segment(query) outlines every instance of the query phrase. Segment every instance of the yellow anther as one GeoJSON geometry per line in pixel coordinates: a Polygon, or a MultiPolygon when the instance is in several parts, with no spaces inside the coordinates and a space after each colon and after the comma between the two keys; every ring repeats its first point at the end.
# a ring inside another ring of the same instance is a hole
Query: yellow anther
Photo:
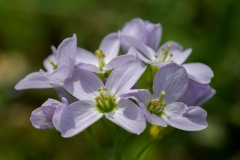
{"type": "Polygon", "coordinates": [[[107,88],[105,87],[104,86],[103,91],[107,91],[107,88]]]}
{"type": "Polygon", "coordinates": [[[161,95],[164,96],[166,95],[166,92],[165,91],[161,91],[161,95]]]}
{"type": "Polygon", "coordinates": [[[98,92],[102,92],[102,88],[100,88],[99,87],[98,92]]]}
{"type": "Polygon", "coordinates": [[[170,42],[168,45],[167,43],[167,47],[170,48],[171,46],[170,42]]]}
{"type": "Polygon", "coordinates": [[[102,51],[100,50],[96,50],[95,53],[96,56],[98,56],[102,54],[102,51]]]}
{"type": "Polygon", "coordinates": [[[170,53],[170,57],[173,57],[173,55],[174,54],[170,53]]]}

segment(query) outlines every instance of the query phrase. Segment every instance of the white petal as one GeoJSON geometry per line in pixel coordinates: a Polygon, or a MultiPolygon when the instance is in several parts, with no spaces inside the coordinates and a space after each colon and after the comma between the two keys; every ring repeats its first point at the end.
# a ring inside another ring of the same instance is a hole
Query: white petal
{"type": "Polygon", "coordinates": [[[73,70],[73,76],[65,81],[64,86],[65,89],[75,97],[81,100],[88,99],[94,99],[98,94],[98,89],[104,87],[103,82],[93,73],[83,69],[77,68],[73,70]]]}
{"type": "Polygon", "coordinates": [[[169,63],[171,64],[164,65],[156,74],[154,78],[153,87],[154,96],[155,98],[159,98],[162,91],[165,91],[166,95],[164,96],[163,101],[168,104],[174,102],[176,102],[185,92],[188,86],[188,76],[186,71],[185,68],[175,63],[169,63]]]}
{"type": "Polygon", "coordinates": [[[176,128],[188,131],[196,131],[204,129],[207,127],[206,117],[207,113],[200,107],[188,107],[184,104],[180,102],[175,102],[165,106],[164,113],[162,114],[162,118],[170,125],[176,128]]]}
{"type": "Polygon", "coordinates": [[[200,63],[188,63],[183,65],[187,71],[188,75],[189,73],[189,78],[190,78],[200,83],[205,84],[211,83],[210,82],[214,75],[212,70],[211,69],[211,68],[204,64],[200,63]]]}
{"type": "Polygon", "coordinates": [[[106,83],[106,86],[111,95],[114,95],[122,91],[131,89],[131,88],[138,80],[145,70],[146,68],[142,63],[142,62],[138,60],[135,60],[131,61],[125,62],[123,66],[116,67],[112,72],[109,77],[106,83]]]}
{"type": "Polygon", "coordinates": [[[118,33],[111,33],[104,37],[104,38],[101,43],[99,47],[99,49],[103,51],[105,55],[105,63],[109,63],[112,59],[118,55],[120,46],[120,42],[119,38],[118,33]]]}
{"type": "Polygon", "coordinates": [[[62,112],[58,128],[61,133],[63,137],[71,137],[79,133],[98,120],[103,116],[103,114],[97,111],[95,101],[83,100],[84,101],[79,101],[72,104],[65,108],[62,112]]]}
{"type": "Polygon", "coordinates": [[[106,118],[110,120],[121,127],[130,132],[136,134],[140,134],[145,129],[146,125],[146,121],[141,111],[134,103],[129,100],[120,99],[117,103],[117,109],[114,111],[109,113],[105,113],[106,118]]]}

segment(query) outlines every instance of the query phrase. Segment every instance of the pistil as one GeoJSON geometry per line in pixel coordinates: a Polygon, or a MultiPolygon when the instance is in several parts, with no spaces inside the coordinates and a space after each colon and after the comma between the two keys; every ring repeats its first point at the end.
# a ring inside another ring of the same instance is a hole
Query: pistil
{"type": "Polygon", "coordinates": [[[116,99],[110,95],[109,94],[107,90],[107,88],[103,87],[105,88],[100,88],[98,89],[99,97],[98,95],[95,99],[97,104],[97,108],[101,113],[110,112],[114,110],[116,106],[116,99]]]}

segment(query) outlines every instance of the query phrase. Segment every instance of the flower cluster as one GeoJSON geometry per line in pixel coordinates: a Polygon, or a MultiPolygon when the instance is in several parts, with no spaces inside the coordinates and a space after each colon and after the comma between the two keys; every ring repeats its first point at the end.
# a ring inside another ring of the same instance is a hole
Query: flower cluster
{"type": "Polygon", "coordinates": [[[155,24],[136,18],[125,24],[123,28],[118,32],[106,35],[94,53],[81,48],[77,47],[77,38],[75,34],[71,37],[64,40],[57,48],[52,47],[52,54],[43,61],[46,71],[41,70],[28,75],[15,86],[16,90],[39,88],[55,88],[62,102],[53,99],[49,99],[40,107],[33,111],[30,119],[34,127],[38,129],[55,129],[62,133],[62,137],[71,137],[79,133],[101,118],[104,117],[131,133],[138,134],[142,133],[146,126],[146,122],[163,127],[171,126],[182,130],[193,131],[201,130],[207,127],[206,117],[207,113],[201,106],[215,94],[215,90],[208,85],[213,77],[213,72],[207,65],[200,63],[191,63],[183,64],[191,53],[193,49],[185,49],[178,43],[171,41],[166,42],[158,48],[162,34],[162,28],[160,24],[155,24]],[[142,80],[146,84],[148,84],[148,89],[142,88],[138,81],[144,73],[148,79],[142,80]],[[120,50],[124,53],[119,56],[120,50]]]}

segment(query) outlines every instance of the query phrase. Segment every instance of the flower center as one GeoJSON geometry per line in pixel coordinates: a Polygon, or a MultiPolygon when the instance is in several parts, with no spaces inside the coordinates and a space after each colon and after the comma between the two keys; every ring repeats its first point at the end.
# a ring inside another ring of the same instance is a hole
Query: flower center
{"type": "Polygon", "coordinates": [[[58,68],[58,64],[57,66],[52,60],[47,61],[53,66],[53,70],[56,70],[58,68]]]}
{"type": "Polygon", "coordinates": [[[169,51],[171,47],[171,44],[168,44],[167,47],[166,51],[163,47],[160,54],[160,56],[156,54],[154,55],[155,59],[154,61],[157,62],[162,62],[166,61],[168,55],[168,53],[170,57],[167,61],[173,61],[170,59],[174,56],[173,55],[172,53],[169,54],[169,51]]]}
{"type": "Polygon", "coordinates": [[[116,107],[116,99],[110,95],[109,94],[107,90],[107,88],[100,88],[98,89],[99,97],[98,95],[95,99],[97,105],[96,106],[99,112],[103,113],[108,112],[109,112],[113,111],[116,107]]]}
{"type": "Polygon", "coordinates": [[[103,51],[101,50],[96,50],[95,53],[96,57],[97,56],[99,64],[99,66],[98,66],[101,71],[105,65],[105,55],[103,51]]]}
{"type": "Polygon", "coordinates": [[[155,114],[159,116],[161,116],[162,112],[163,111],[165,106],[167,105],[165,104],[167,103],[163,102],[163,99],[166,94],[166,92],[164,91],[162,91],[159,99],[155,99],[151,100],[151,101],[148,106],[147,108],[150,113],[155,114]]]}

